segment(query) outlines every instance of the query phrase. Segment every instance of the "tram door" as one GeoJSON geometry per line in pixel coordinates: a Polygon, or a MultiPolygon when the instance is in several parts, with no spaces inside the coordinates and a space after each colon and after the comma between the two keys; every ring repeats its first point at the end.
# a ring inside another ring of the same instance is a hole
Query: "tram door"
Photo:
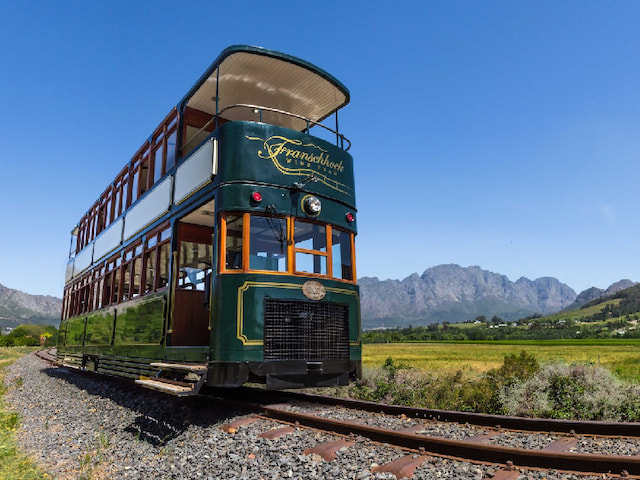
{"type": "Polygon", "coordinates": [[[178,236],[177,249],[174,253],[176,272],[177,272],[175,293],[173,303],[171,346],[205,346],[210,344],[208,292],[211,277],[213,258],[213,228],[208,226],[181,222],[177,223],[177,232],[178,236]]]}

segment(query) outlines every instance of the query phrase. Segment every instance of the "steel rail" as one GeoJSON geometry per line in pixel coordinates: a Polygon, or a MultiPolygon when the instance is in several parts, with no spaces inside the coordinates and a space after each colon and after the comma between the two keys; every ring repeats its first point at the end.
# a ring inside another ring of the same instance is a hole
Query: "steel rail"
{"type": "Polygon", "coordinates": [[[623,422],[589,421],[518,417],[454,411],[408,407],[399,405],[391,405],[372,402],[294,392],[281,392],[288,399],[349,408],[371,412],[383,413],[391,415],[404,415],[410,418],[416,418],[481,426],[536,432],[547,432],[570,433],[592,435],[640,437],[640,422],[623,422]]]}
{"type": "Polygon", "coordinates": [[[55,354],[51,353],[56,348],[51,348],[49,349],[45,349],[34,352],[36,356],[46,361],[54,364],[58,364],[58,362],[55,354]]]}
{"type": "Polygon", "coordinates": [[[477,443],[425,436],[414,433],[407,433],[364,425],[359,423],[340,421],[308,414],[294,412],[271,406],[252,403],[222,401],[238,408],[245,408],[255,413],[274,420],[321,430],[343,435],[354,435],[366,438],[376,442],[432,454],[479,462],[486,462],[503,465],[513,463],[516,467],[554,469],[583,473],[608,473],[640,475],[640,457],[546,451],[542,450],[531,450],[477,443]]]}

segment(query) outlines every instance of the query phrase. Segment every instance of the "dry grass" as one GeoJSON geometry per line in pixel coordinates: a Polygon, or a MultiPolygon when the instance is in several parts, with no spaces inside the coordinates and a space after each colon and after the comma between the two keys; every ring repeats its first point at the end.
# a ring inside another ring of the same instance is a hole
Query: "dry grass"
{"type": "Polygon", "coordinates": [[[15,437],[16,432],[19,427],[19,419],[16,413],[9,409],[2,398],[7,388],[4,384],[5,371],[6,367],[24,355],[35,349],[31,347],[0,347],[0,479],[7,480],[27,480],[46,479],[49,475],[40,471],[31,461],[28,457],[17,448],[15,437]]]}
{"type": "Polygon", "coordinates": [[[494,344],[456,343],[364,344],[363,349],[363,362],[365,367],[381,367],[389,356],[396,362],[408,364],[420,371],[435,373],[445,371],[468,370],[483,372],[500,366],[506,355],[524,351],[535,356],[539,362],[560,361],[568,364],[581,363],[600,365],[618,374],[623,378],[640,380],[640,346],[624,344],[592,345],[587,343],[579,344],[573,343],[565,344],[494,344]]]}

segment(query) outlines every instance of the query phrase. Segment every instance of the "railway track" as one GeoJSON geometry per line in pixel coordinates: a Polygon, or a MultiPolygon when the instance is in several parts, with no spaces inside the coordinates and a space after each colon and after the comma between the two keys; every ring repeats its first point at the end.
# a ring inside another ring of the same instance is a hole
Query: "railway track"
{"type": "Polygon", "coordinates": [[[55,353],[56,349],[54,348],[50,348],[52,349],[47,349],[41,350],[34,352],[35,355],[51,364],[58,364],[57,359],[55,353]]]}
{"type": "MultiPolygon", "coordinates": [[[[455,440],[424,435],[420,432],[425,429],[419,425],[397,430],[366,425],[358,421],[335,420],[326,416],[292,411],[286,406],[264,402],[257,403],[217,397],[218,401],[249,410],[262,417],[268,418],[291,425],[297,425],[321,430],[349,437],[361,437],[377,442],[394,446],[411,451],[401,460],[388,467],[392,469],[418,466],[420,462],[413,453],[419,453],[422,460],[428,455],[437,455],[467,461],[498,464],[504,466],[496,478],[503,479],[515,479],[519,476],[518,468],[554,469],[585,474],[610,474],[623,476],[640,476],[640,456],[622,455],[605,455],[569,452],[581,438],[574,434],[559,437],[544,448],[536,450],[496,445],[487,442],[506,430],[498,423],[502,417],[488,416],[463,417],[478,420],[474,425],[486,426],[490,419],[494,420],[492,427],[498,430],[492,433],[476,435],[464,440],[455,440]]],[[[397,413],[405,417],[425,418],[435,412],[404,408],[395,409],[385,405],[377,405],[377,411],[389,414],[397,413]]],[[[535,420],[510,418],[509,428],[519,431],[537,432],[535,420]]],[[[306,400],[315,399],[323,405],[333,404],[345,405],[359,410],[363,403],[306,396],[306,400]]],[[[612,425],[599,422],[580,422],[584,431],[592,434],[600,429],[610,434],[612,425]]],[[[565,431],[567,422],[544,421],[542,433],[565,431]]],[[[635,430],[625,424],[618,424],[626,431],[636,437],[640,436],[640,431],[635,423],[635,430]]],[[[374,404],[366,403],[366,410],[374,411],[374,404]]],[[[302,398],[294,393],[293,398],[302,398]]],[[[337,448],[346,445],[336,444],[337,448]]],[[[454,418],[456,412],[450,412],[454,418]]]]}
{"type": "MultiPolygon", "coordinates": [[[[629,422],[625,423],[617,422],[565,420],[557,419],[529,418],[432,409],[416,408],[399,405],[392,405],[349,399],[294,392],[277,392],[273,394],[273,399],[282,402],[295,401],[332,406],[337,406],[369,412],[382,413],[399,416],[403,415],[409,418],[431,420],[522,431],[541,432],[553,432],[590,435],[640,437],[640,422],[629,422]]],[[[247,392],[241,394],[247,398],[270,393],[260,389],[243,388],[247,392]]]]}
{"type": "MultiPolygon", "coordinates": [[[[640,477],[640,451],[625,456],[571,452],[584,435],[611,437],[640,437],[640,423],[584,422],[532,419],[408,408],[296,393],[278,392],[273,393],[258,389],[243,388],[232,392],[216,390],[206,392],[214,402],[252,413],[225,427],[230,433],[236,431],[245,424],[261,418],[284,424],[282,428],[273,428],[272,436],[288,435],[294,426],[319,430],[337,435],[341,440],[325,442],[312,451],[307,449],[304,454],[315,453],[327,460],[335,456],[338,449],[355,448],[357,438],[405,449],[405,455],[379,467],[381,471],[393,473],[398,478],[411,477],[414,471],[431,455],[479,463],[492,463],[500,466],[493,478],[500,480],[517,479],[521,469],[552,469],[570,472],[626,477],[640,477]],[[541,431],[548,437],[550,432],[558,432],[545,447],[537,449],[518,448],[496,444],[493,440],[506,432],[517,435],[534,434],[541,431]],[[436,422],[454,422],[469,426],[484,427],[484,433],[469,436],[461,440],[425,435],[429,425],[436,422]],[[385,428],[366,424],[362,411],[410,420],[411,428],[385,428]],[[339,408],[361,413],[348,420],[336,419],[330,408],[339,408]],[[318,412],[318,407],[323,407],[324,411],[318,412]],[[295,406],[302,403],[306,408],[295,406]]],[[[48,362],[55,363],[55,357],[50,352],[37,354],[48,362]]]]}

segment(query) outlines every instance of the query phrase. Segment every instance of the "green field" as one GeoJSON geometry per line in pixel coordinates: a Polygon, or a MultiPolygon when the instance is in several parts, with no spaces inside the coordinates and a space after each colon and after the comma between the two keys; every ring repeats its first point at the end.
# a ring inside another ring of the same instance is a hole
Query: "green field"
{"type": "Polygon", "coordinates": [[[418,370],[435,373],[462,369],[483,372],[501,365],[505,355],[524,351],[535,356],[539,362],[561,361],[567,363],[587,363],[600,365],[618,374],[624,378],[640,381],[640,342],[632,340],[626,341],[566,340],[562,341],[534,342],[525,341],[506,343],[493,342],[489,343],[411,343],[369,344],[363,345],[363,363],[365,367],[381,367],[389,356],[396,362],[407,364],[418,370]]]}

